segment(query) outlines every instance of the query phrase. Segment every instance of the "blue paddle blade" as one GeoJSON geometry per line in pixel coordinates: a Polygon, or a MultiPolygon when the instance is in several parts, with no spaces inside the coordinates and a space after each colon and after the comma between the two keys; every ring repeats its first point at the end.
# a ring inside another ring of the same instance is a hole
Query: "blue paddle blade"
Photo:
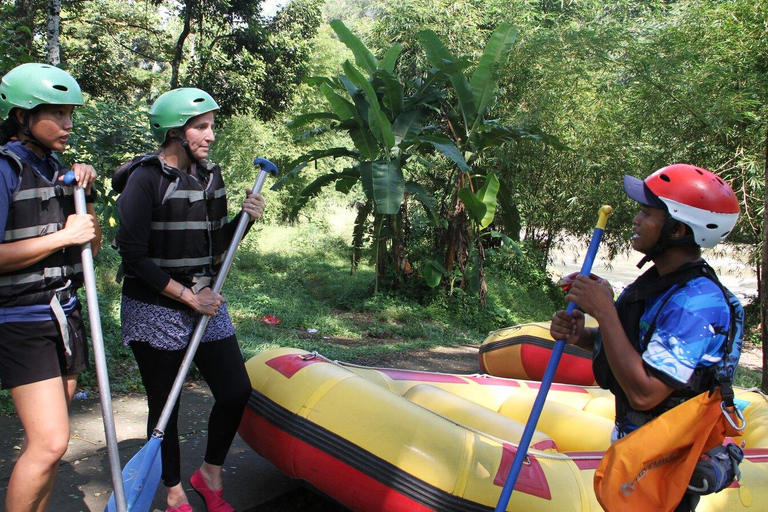
{"type": "MultiPolygon", "coordinates": [[[[153,436],[147,443],[126,465],[122,472],[127,504],[127,511],[132,512],[149,512],[161,477],[162,466],[160,454],[160,446],[163,438],[153,436]]],[[[105,512],[116,512],[115,498],[113,493],[105,509],[105,512]]]]}

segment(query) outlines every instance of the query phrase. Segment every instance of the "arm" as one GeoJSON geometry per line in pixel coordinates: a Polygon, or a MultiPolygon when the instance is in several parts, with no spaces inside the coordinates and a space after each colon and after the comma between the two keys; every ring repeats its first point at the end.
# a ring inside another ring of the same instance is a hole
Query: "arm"
{"type": "Polygon", "coordinates": [[[168,283],[161,293],[165,296],[173,299],[186,305],[198,313],[204,315],[213,316],[217,314],[220,307],[225,301],[223,296],[215,292],[209,288],[204,288],[196,293],[171,278],[168,283]]]}
{"type": "Polygon", "coordinates": [[[242,210],[224,226],[222,228],[224,234],[225,240],[231,240],[239,223],[240,216],[245,214],[249,215],[249,222],[246,234],[249,232],[254,221],[261,217],[265,208],[265,202],[261,194],[254,194],[250,188],[245,189],[246,196],[242,204],[242,210]]]}
{"type": "Polygon", "coordinates": [[[144,172],[138,168],[132,176],[118,201],[118,212],[120,219],[120,226],[117,237],[120,252],[124,266],[149,287],[158,293],[184,304],[201,314],[214,315],[225,299],[208,288],[201,290],[196,294],[178,282],[149,259],[149,244],[153,205],[159,202],[159,197],[155,198],[155,191],[159,189],[157,181],[159,177],[151,171],[144,172]]]}
{"type": "Polygon", "coordinates": [[[155,190],[159,187],[158,178],[150,169],[138,168],[131,176],[117,202],[117,207],[120,223],[117,235],[117,243],[122,260],[123,266],[148,287],[158,293],[162,292],[167,286],[170,280],[170,276],[149,259],[150,228],[152,220],[152,212],[159,199],[155,190]]]}
{"type": "MultiPolygon", "coordinates": [[[[553,318],[550,327],[550,334],[554,340],[565,339],[567,344],[571,344],[588,351],[593,351],[595,347],[596,336],[599,331],[598,328],[584,328],[585,319],[583,311],[575,308],[571,316],[565,311],[558,311],[553,318]]],[[[604,304],[599,307],[613,308],[613,298],[614,292],[612,286],[608,281],[590,273],[590,279],[600,285],[600,289],[610,301],[610,304],[604,304]]],[[[578,278],[578,273],[573,273],[562,279],[558,284],[566,291],[570,290],[574,282],[578,278]]]]}
{"type": "Polygon", "coordinates": [[[565,339],[567,343],[589,351],[594,351],[596,328],[584,328],[584,313],[576,308],[571,316],[565,311],[558,311],[552,319],[550,327],[550,334],[554,340],[558,340],[565,339]]]}
{"type": "MultiPolygon", "coordinates": [[[[72,245],[80,245],[97,238],[100,242],[100,233],[93,217],[86,215],[79,216],[71,215],[67,219],[64,229],[60,231],[39,237],[0,244],[0,272],[10,272],[28,267],[40,261],[55,252],[72,245]]],[[[18,185],[18,179],[14,179],[13,171],[6,164],[0,168],[0,232],[4,233],[6,227],[7,217],[14,190],[18,185]]]]}
{"type": "Polygon", "coordinates": [[[9,272],[28,267],[57,251],[73,245],[81,245],[96,238],[96,231],[94,219],[89,215],[70,215],[63,230],[40,237],[0,244],[0,272],[9,272]]]}
{"type": "Polygon", "coordinates": [[[659,404],[674,390],[654,376],[643,361],[642,356],[632,346],[620,322],[611,297],[599,289],[601,285],[585,277],[578,277],[566,298],[577,303],[579,307],[598,321],[603,340],[603,348],[613,373],[622,389],[626,394],[632,407],[638,410],[648,410],[659,404]]]}

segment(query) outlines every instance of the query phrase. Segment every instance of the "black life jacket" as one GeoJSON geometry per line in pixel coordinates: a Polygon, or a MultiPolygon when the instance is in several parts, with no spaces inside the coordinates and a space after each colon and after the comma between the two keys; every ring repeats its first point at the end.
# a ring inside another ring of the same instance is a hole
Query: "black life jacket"
{"type": "MultiPolygon", "coordinates": [[[[69,170],[51,154],[58,168],[51,182],[27,163],[23,162],[15,153],[4,146],[0,146],[0,154],[15,164],[20,183],[11,200],[3,243],[9,243],[44,236],[63,229],[68,216],[75,213],[73,187],[58,185],[58,177],[69,170]]],[[[70,246],[62,250],[56,251],[38,262],[24,268],[0,274],[0,307],[50,304],[55,295],[61,303],[68,301],[83,282],[80,246],[70,246]]]]}
{"type": "Polygon", "coordinates": [[[730,314],[730,325],[727,332],[722,363],[702,368],[696,368],[687,385],[674,391],[663,401],[651,410],[639,411],[632,408],[627,397],[610,368],[604,349],[597,350],[593,358],[593,370],[596,381],[602,388],[611,390],[615,397],[617,422],[629,421],[635,425],[640,426],[685,401],[706,391],[713,392],[716,386],[721,386],[724,399],[732,401],[733,395],[731,383],[741,349],[741,328],[744,316],[738,317],[734,302],[739,300],[725,289],[718,279],[713,269],[703,260],[697,260],[683,265],[674,272],[660,276],[654,266],[642,275],[623,292],[616,304],[617,313],[628,339],[636,351],[640,353],[647,347],[655,330],[657,317],[673,294],[669,294],[664,303],[660,304],[656,316],[652,321],[641,344],[640,335],[640,321],[645,309],[645,299],[665,293],[673,287],[680,288],[694,278],[705,277],[713,281],[721,289],[729,306],[730,314]]]}
{"type": "MultiPolygon", "coordinates": [[[[210,284],[224,258],[229,243],[221,229],[228,222],[225,186],[218,165],[203,162],[196,165],[197,177],[164,164],[157,154],[138,156],[120,167],[113,178],[113,188],[118,192],[122,192],[132,172],[141,167],[150,168],[161,174],[160,204],[153,205],[149,244],[149,258],[173,278],[196,291],[210,284]]],[[[126,269],[125,277],[132,277],[130,269],[126,269]]]]}

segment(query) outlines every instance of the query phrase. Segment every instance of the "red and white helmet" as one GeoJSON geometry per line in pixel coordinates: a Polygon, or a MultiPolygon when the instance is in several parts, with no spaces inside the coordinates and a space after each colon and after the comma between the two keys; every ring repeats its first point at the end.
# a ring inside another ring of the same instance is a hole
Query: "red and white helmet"
{"type": "Polygon", "coordinates": [[[665,207],[672,218],[689,226],[692,230],[695,243],[703,248],[712,248],[727,237],[735,225],[740,211],[738,199],[730,186],[722,179],[710,171],[688,164],[674,164],[657,170],[643,181],[630,176],[624,176],[624,189],[629,197],[647,206],[658,208],[665,207]]]}

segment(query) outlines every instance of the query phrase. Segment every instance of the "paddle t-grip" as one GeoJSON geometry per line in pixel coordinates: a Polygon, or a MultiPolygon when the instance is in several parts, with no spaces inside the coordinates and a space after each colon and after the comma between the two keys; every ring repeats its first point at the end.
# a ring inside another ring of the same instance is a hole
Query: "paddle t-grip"
{"type": "Polygon", "coordinates": [[[599,209],[598,216],[599,214],[598,221],[595,227],[604,230],[606,226],[609,217],[613,212],[613,208],[609,205],[604,205],[599,209]]]}

